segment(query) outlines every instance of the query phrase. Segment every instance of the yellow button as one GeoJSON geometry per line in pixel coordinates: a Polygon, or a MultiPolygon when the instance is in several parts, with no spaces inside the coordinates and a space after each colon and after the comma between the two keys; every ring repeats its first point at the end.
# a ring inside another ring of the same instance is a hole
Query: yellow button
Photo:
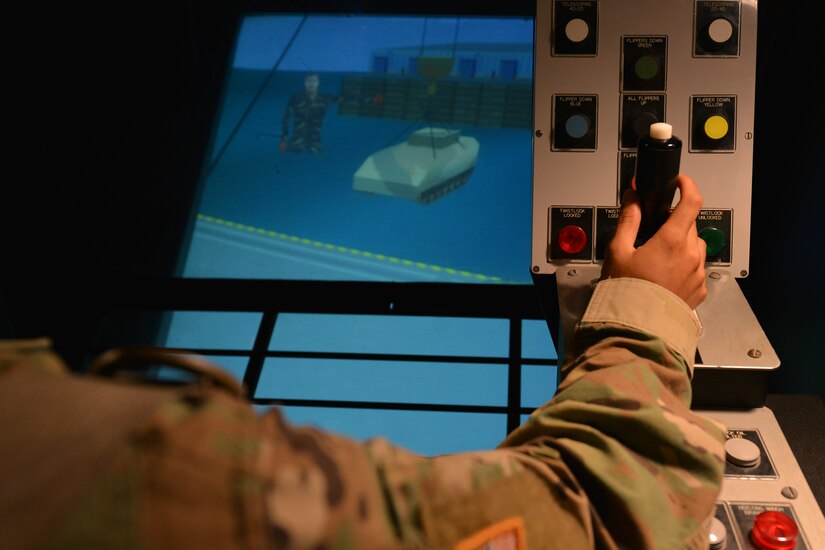
{"type": "Polygon", "coordinates": [[[718,115],[713,115],[705,121],[704,128],[705,134],[712,139],[718,140],[724,137],[728,133],[729,127],[727,120],[723,117],[718,115]]]}

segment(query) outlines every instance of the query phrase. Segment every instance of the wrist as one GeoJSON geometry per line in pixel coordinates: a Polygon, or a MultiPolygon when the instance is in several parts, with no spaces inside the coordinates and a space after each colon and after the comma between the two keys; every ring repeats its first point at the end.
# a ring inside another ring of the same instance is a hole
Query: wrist
{"type": "Polygon", "coordinates": [[[620,324],[661,338],[684,359],[691,374],[693,367],[697,343],[701,335],[702,327],[695,312],[678,296],[660,285],[641,279],[623,277],[619,278],[608,278],[598,283],[582,319],[581,324],[609,322],[620,324]]]}

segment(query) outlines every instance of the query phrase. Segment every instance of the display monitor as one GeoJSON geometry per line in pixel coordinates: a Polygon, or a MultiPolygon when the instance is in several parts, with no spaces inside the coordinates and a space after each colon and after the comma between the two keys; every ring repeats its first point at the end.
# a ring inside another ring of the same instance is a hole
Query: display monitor
{"type": "Polygon", "coordinates": [[[240,21],[211,141],[178,270],[181,277],[194,278],[514,284],[530,284],[531,249],[533,16],[315,13],[247,14],[240,21]]]}

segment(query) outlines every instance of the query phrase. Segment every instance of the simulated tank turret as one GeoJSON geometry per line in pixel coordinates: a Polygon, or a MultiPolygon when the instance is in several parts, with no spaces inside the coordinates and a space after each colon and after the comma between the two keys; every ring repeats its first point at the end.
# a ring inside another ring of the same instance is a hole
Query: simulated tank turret
{"type": "Polygon", "coordinates": [[[367,158],[354,175],[353,186],[355,190],[371,194],[381,194],[414,200],[421,203],[429,203],[453,191],[467,182],[475,167],[480,145],[475,138],[461,135],[460,130],[426,127],[412,133],[406,142],[383,149],[367,158]]]}

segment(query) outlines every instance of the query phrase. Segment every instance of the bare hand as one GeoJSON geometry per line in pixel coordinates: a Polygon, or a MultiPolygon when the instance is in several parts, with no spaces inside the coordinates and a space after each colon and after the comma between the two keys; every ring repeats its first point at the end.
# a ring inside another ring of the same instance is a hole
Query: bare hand
{"type": "Polygon", "coordinates": [[[698,235],[695,222],[704,201],[693,179],[681,173],[678,179],[680,199],[667,221],[648,241],[638,248],[634,246],[641,220],[641,208],[637,193],[631,188],[624,195],[616,232],[608,247],[602,273],[602,280],[611,277],[632,277],[646,280],[666,288],[681,298],[690,308],[695,309],[707,296],[705,265],[706,243],[698,235]]]}

